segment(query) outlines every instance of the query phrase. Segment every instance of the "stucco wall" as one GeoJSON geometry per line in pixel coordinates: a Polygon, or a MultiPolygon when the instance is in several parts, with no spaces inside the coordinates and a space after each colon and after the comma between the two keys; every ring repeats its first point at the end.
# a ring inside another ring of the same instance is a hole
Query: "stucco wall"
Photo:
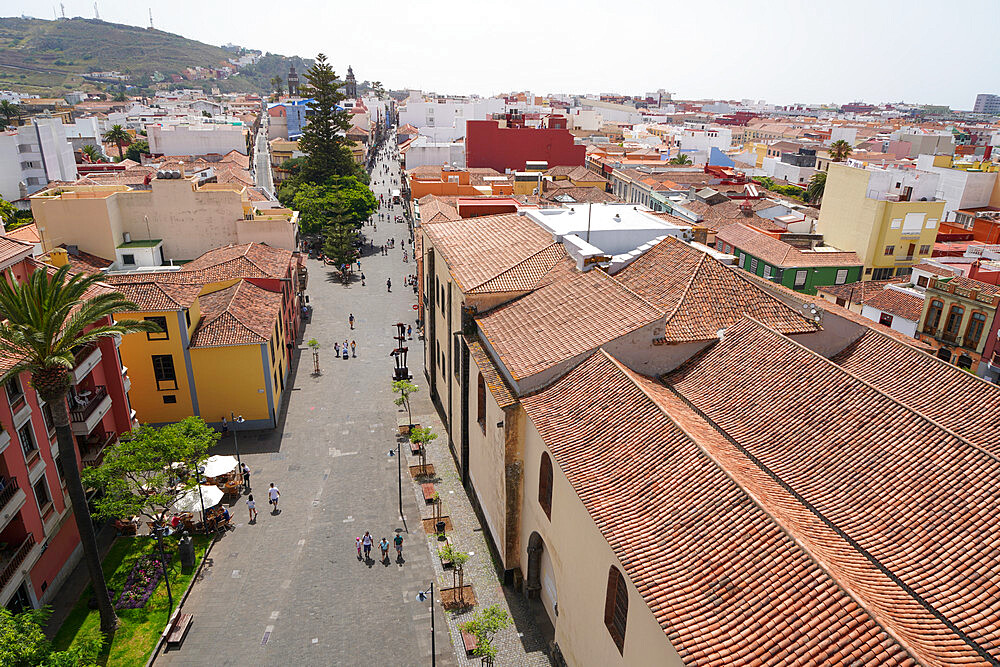
{"type": "Polygon", "coordinates": [[[542,598],[547,613],[555,628],[557,641],[568,665],[598,665],[605,667],[620,665],[683,665],[653,614],[626,575],[614,553],[553,457],[553,480],[551,520],[545,515],[538,502],[538,479],[541,456],[547,449],[533,424],[528,421],[525,427],[525,468],[521,534],[521,559],[527,564],[527,544],[532,533],[537,532],[543,541],[554,579],[555,600],[558,604],[558,617],[546,591],[542,598]],[[629,597],[624,653],[620,654],[603,622],[609,567],[613,565],[621,571],[628,585],[629,597]]]}

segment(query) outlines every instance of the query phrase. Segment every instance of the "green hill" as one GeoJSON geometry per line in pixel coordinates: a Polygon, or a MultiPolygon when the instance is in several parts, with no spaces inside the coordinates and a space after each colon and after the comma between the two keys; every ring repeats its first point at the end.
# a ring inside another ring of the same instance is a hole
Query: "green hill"
{"type": "MultiPolygon", "coordinates": [[[[179,74],[188,67],[217,67],[227,64],[227,59],[238,55],[239,50],[214,46],[162,31],[83,18],[48,20],[28,18],[0,18],[0,87],[47,96],[61,96],[68,90],[92,90],[105,88],[107,84],[85,81],[81,75],[96,71],[117,71],[131,74],[131,82],[146,89],[155,83],[153,76],[157,72],[165,76],[179,74]]],[[[223,81],[184,81],[182,87],[218,87],[225,92],[268,92],[270,77],[287,73],[289,63],[295,63],[300,72],[311,62],[269,54],[258,63],[223,81]]]]}

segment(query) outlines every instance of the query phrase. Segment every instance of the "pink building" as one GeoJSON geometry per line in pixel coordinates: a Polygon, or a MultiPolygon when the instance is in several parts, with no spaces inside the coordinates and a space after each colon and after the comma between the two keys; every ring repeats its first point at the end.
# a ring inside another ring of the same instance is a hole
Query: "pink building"
{"type": "MultiPolygon", "coordinates": [[[[78,532],[58,460],[58,446],[49,410],[30,386],[30,376],[25,373],[7,383],[0,394],[0,579],[0,604],[15,611],[38,607],[49,602],[82,554],[78,532]]],[[[115,339],[103,339],[100,344],[79,349],[69,403],[72,430],[76,442],[77,458],[81,466],[96,465],[101,461],[104,449],[116,441],[119,434],[131,430],[133,418],[127,395],[130,384],[121,363],[115,339]]],[[[48,268],[31,257],[34,246],[0,235],[0,268],[8,280],[24,281],[33,271],[48,268]]],[[[0,357],[0,369],[6,370],[12,366],[10,359],[0,357]]]]}

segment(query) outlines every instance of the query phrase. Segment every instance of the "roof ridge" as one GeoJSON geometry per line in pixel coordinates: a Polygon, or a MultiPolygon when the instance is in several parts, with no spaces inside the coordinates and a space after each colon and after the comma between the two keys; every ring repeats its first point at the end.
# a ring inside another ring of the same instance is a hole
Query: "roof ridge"
{"type": "MultiPolygon", "coordinates": [[[[729,265],[725,265],[720,262],[719,264],[738,280],[743,282],[759,291],[764,296],[770,299],[780,307],[786,308],[790,311],[804,320],[810,322],[804,315],[769,291],[763,287],[755,284],[745,275],[745,272],[739,271],[729,265]]],[[[756,274],[748,274],[756,277],[759,278],[756,274]]],[[[816,325],[815,321],[810,323],[816,325]]],[[[768,284],[773,284],[769,280],[768,284]]]]}
{"type": "Polygon", "coordinates": [[[1000,457],[982,448],[977,444],[915,408],[899,400],[842,366],[783,334],[772,329],[765,324],[748,315],[744,315],[744,319],[780,340],[785,345],[790,345],[806,352],[810,356],[820,360],[823,364],[833,368],[841,374],[851,378],[892,402],[900,406],[906,411],[915,415],[920,419],[942,430],[970,447],[996,461],[1000,463],[1000,457]]]}

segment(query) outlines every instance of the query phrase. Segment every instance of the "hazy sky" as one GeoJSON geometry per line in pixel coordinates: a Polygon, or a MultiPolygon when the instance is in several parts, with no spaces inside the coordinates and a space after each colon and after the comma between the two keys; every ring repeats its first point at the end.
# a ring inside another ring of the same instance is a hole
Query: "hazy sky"
{"type": "MultiPolygon", "coordinates": [[[[825,2],[790,0],[693,1],[653,0],[490,2],[483,0],[427,0],[356,2],[309,0],[264,1],[174,0],[154,3],[117,0],[97,0],[102,20],[146,26],[151,5],[156,28],[214,44],[234,43],[270,52],[308,57],[324,51],[341,76],[351,64],[359,80],[379,80],[388,88],[410,87],[449,93],[489,93],[527,89],[539,93],[574,92],[620,92],[632,94],[666,88],[678,98],[764,99],[778,103],[806,102],[899,101],[944,104],[970,110],[977,92],[1000,93],[1000,41],[992,35],[1000,25],[1000,0],[829,0],[825,2]]],[[[0,0],[0,15],[25,14],[52,19],[52,0],[0,0]]],[[[64,0],[66,16],[94,17],[93,0],[64,0]]]]}

